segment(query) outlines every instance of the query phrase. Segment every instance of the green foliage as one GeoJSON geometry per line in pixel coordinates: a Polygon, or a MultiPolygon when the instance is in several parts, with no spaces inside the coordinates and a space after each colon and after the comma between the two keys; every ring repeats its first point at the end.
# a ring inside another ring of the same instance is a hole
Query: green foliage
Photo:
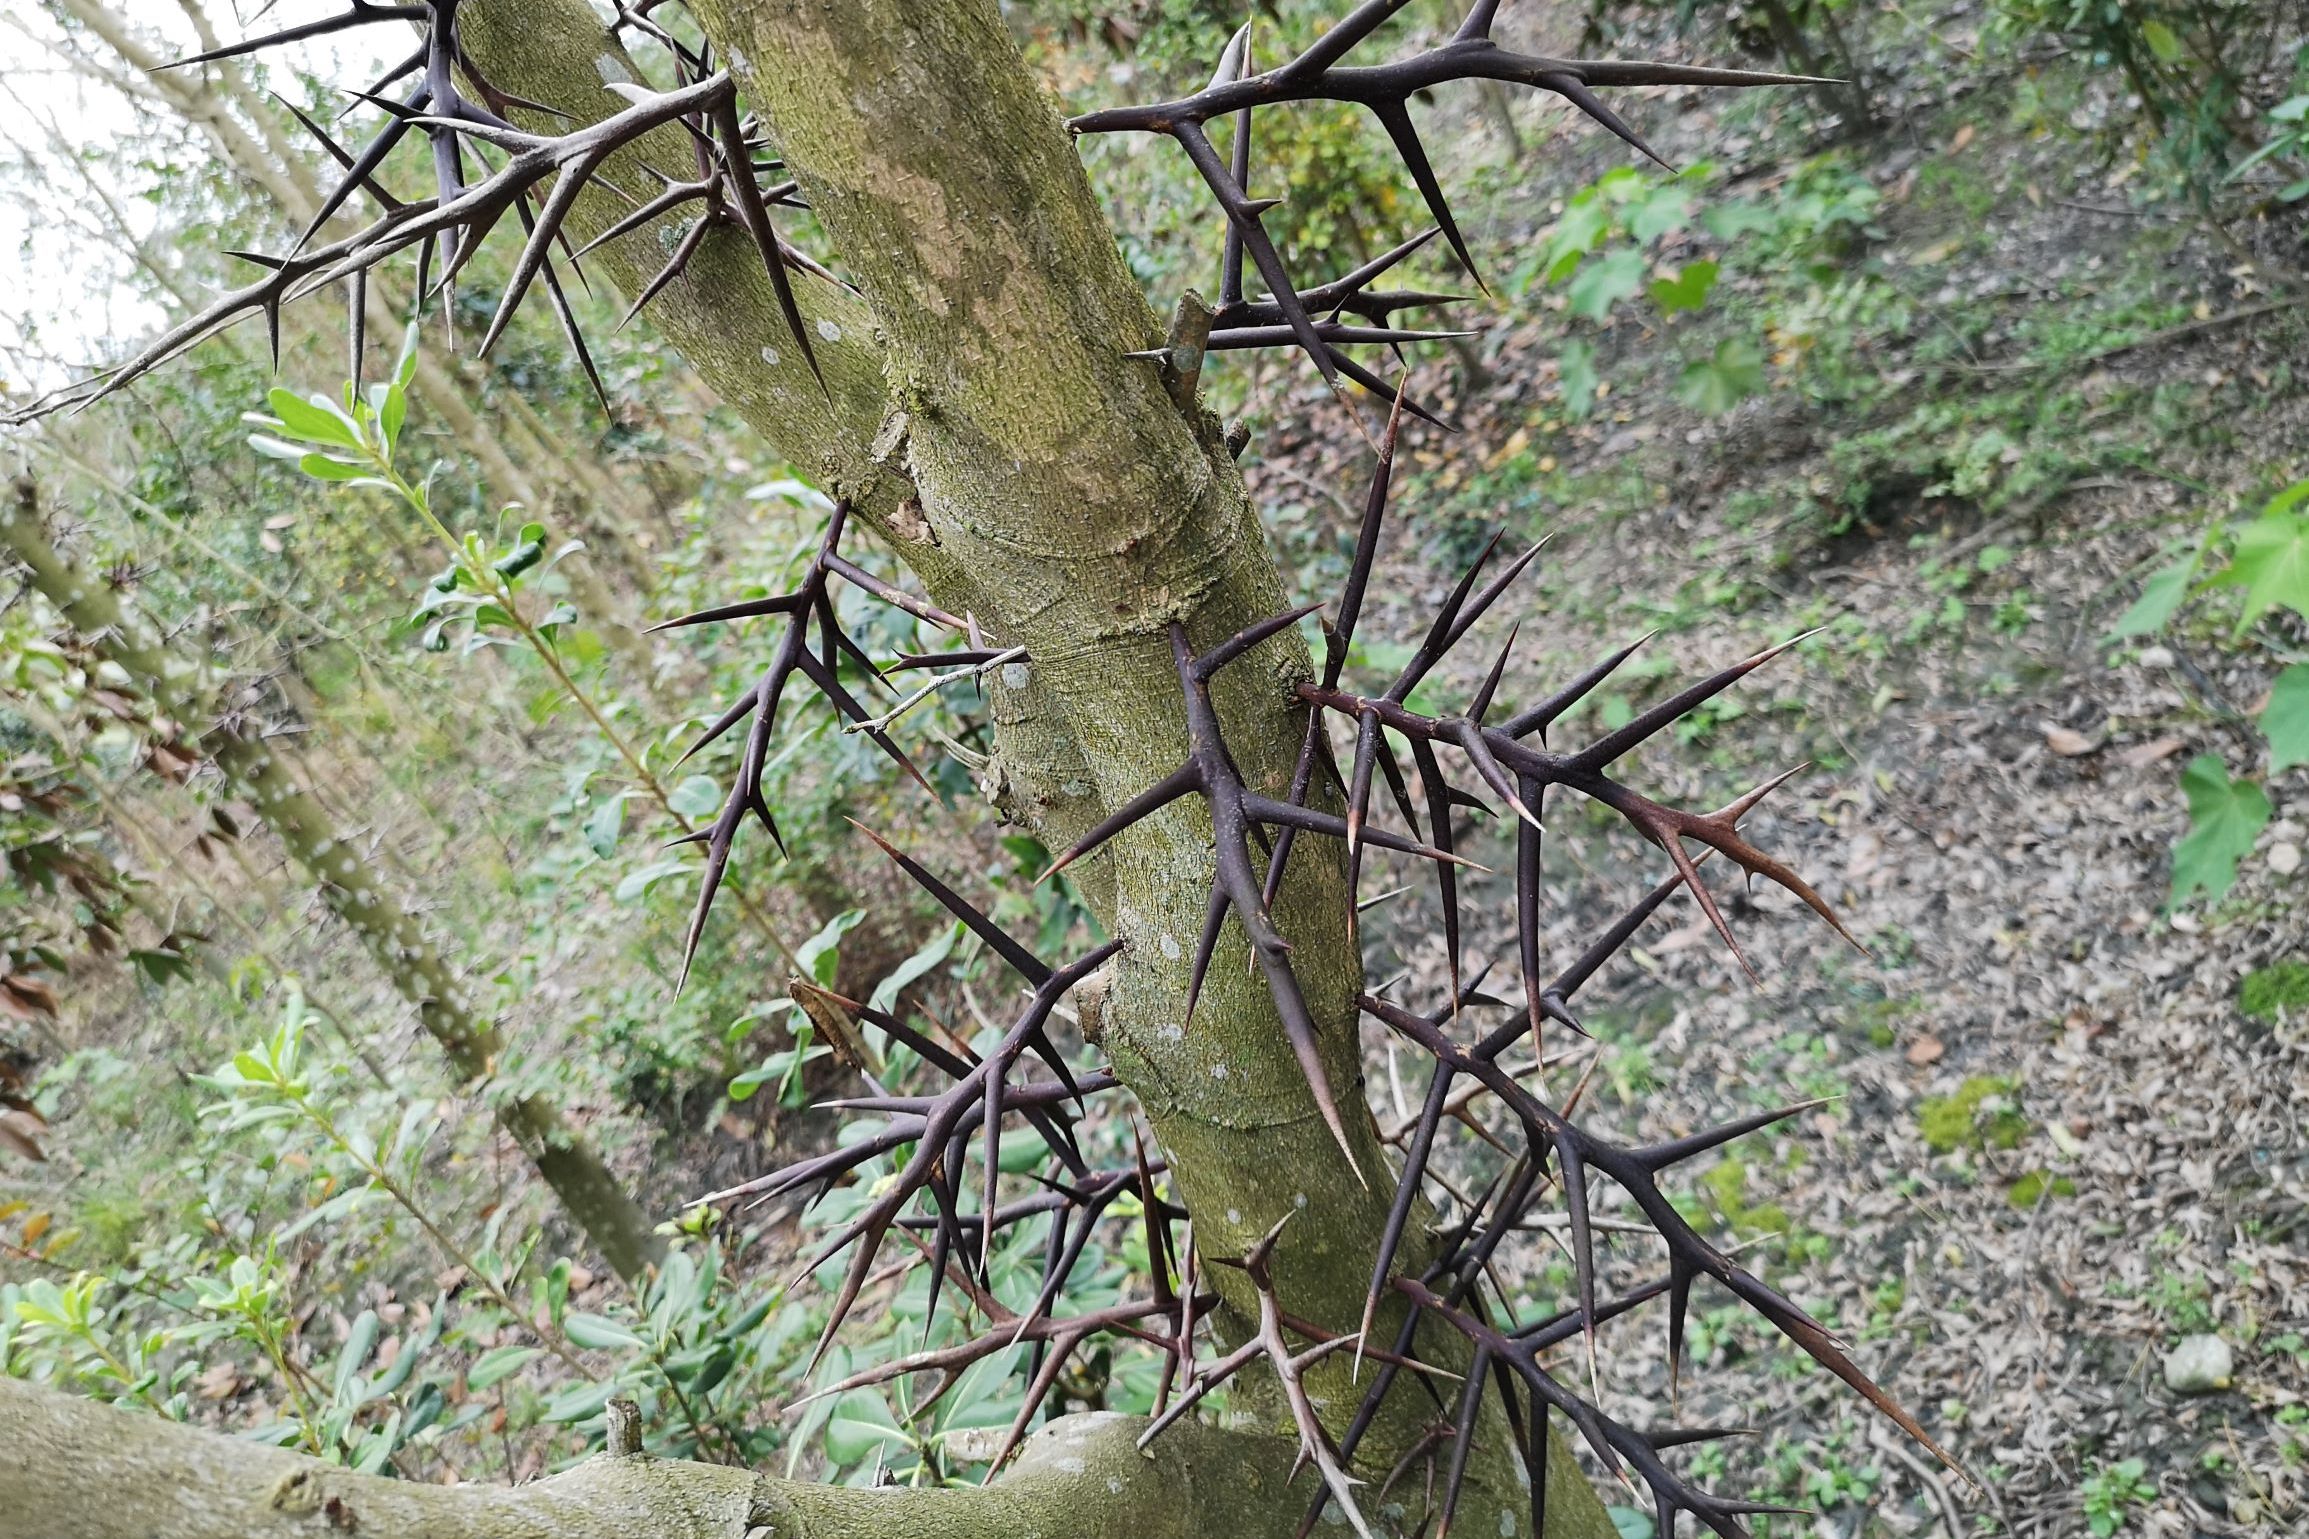
{"type": "Polygon", "coordinates": [[[2014,1208],[2025,1212],[2035,1210],[2048,1196],[2063,1198],[2074,1197],[2077,1191],[2074,1181],[2065,1176],[2054,1176],[2042,1171],[2032,1171],[2023,1175],[2007,1189],[2007,1201],[2014,1208]]]}
{"type": "Polygon", "coordinates": [[[2309,1017],[2309,962],[2286,960],[2246,974],[2239,985],[2239,1008],[2248,1018],[2273,1023],[2283,1014],[2298,1018],[2309,1017]]]}
{"type": "Polygon", "coordinates": [[[2233,885],[2238,861],[2249,851],[2272,815],[2269,799],[2259,784],[2231,778],[2220,756],[2206,753],[2191,760],[2180,780],[2190,813],[2191,832],[2173,847],[2171,904],[2178,906],[2200,890],[2217,899],[2233,885]]]}
{"type": "Polygon", "coordinates": [[[2270,747],[2270,773],[2274,775],[2299,764],[2309,763],[2309,664],[2294,664],[2280,673],[2271,688],[2269,699],[2258,721],[2270,747]]]}
{"type": "Polygon", "coordinates": [[[1932,1152],[1944,1155],[1966,1150],[1977,1151],[2017,1149],[2033,1127],[2019,1109],[2019,1083],[2003,1076],[1976,1076],[1966,1079],[1953,1094],[1925,1099],[1918,1109],[1918,1130],[1932,1152]]]}
{"type": "Polygon", "coordinates": [[[2029,47],[2049,31],[2088,51],[2092,66],[2119,75],[2131,89],[2136,117],[2115,135],[2139,141],[2163,179],[2209,210],[2219,194],[2239,184],[2256,184],[2271,175],[2290,183],[2273,191],[2278,202],[2294,202],[2309,192],[2298,122],[2309,106],[2297,92],[2262,108],[2254,101],[2266,61],[2277,56],[2280,39],[2300,47],[2276,9],[2245,0],[1995,0],[1989,30],[2009,48],[2029,47]]]}
{"type": "MultiPolygon", "coordinates": [[[[2112,640],[2152,635],[2176,623],[2192,600],[2229,589],[2244,589],[2231,630],[2231,640],[2246,638],[2276,609],[2309,618],[2309,480],[2293,481],[2267,500],[2255,518],[2235,528],[2213,521],[2188,556],[2158,570],[2108,633],[2112,640]]],[[[2238,864],[2273,815],[2265,786],[2245,777],[2233,778],[2218,754],[2195,757],[2182,773],[2181,787],[2190,811],[2190,833],[2175,845],[2170,903],[2177,907],[2199,893],[2216,902],[2234,886],[2238,864]]],[[[2269,776],[2309,760],[2309,665],[2296,664],[2278,673],[2259,721],[2269,752],[2269,776]]]]}
{"type": "Polygon", "coordinates": [[[1733,337],[1718,344],[1711,357],[1686,365],[1677,383],[1677,397],[1693,409],[1707,415],[1719,415],[1764,390],[1766,382],[1762,352],[1752,341],[1733,337]]]}
{"type": "Polygon", "coordinates": [[[2103,1464],[2081,1484],[2086,1525],[2096,1539],[2107,1539],[2129,1525],[2131,1509],[2155,1499],[2156,1487],[2146,1477],[2146,1462],[2138,1457],[2103,1464]]]}

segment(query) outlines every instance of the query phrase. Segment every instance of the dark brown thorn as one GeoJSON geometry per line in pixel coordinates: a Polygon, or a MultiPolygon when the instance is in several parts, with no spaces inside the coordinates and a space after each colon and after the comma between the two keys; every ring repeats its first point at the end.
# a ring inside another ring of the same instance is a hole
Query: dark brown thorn
{"type": "Polygon", "coordinates": [[[745,228],[752,237],[770,280],[781,313],[814,376],[830,399],[830,393],[801,314],[779,242],[757,183],[751,174],[750,157],[732,93],[724,95],[711,111],[711,121],[724,154],[728,185],[745,228]]]}
{"type": "Polygon", "coordinates": [[[1832,1103],[1833,1098],[1816,1098],[1753,1114],[1676,1140],[1638,1147],[1630,1152],[1630,1156],[1656,1173],[1680,1162],[1787,1119],[1832,1103]]]}
{"type": "Polygon", "coordinates": [[[1464,713],[1479,729],[1496,693],[1520,631],[1520,620],[1512,626],[1491,669],[1464,713]]]}
{"type": "Polygon", "coordinates": [[[1487,296],[1490,292],[1465,243],[1412,122],[1404,98],[1372,102],[1372,110],[1388,134],[1436,224],[1441,229],[1461,267],[1487,296]]]}
{"type": "Polygon", "coordinates": [[[1807,632],[1756,654],[1689,687],[1643,713],[1566,761],[1574,772],[1599,771],[1699,705],[1768,663],[1817,632],[1807,632]]]}
{"type": "Polygon", "coordinates": [[[426,22],[433,15],[430,5],[378,5],[366,0],[354,0],[346,11],[158,65],[157,71],[174,70],[244,56],[269,48],[345,31],[357,27],[398,20],[426,22]]]}
{"type": "Polygon", "coordinates": [[[1191,964],[1189,985],[1184,1011],[1181,1017],[1182,1031],[1191,1026],[1202,988],[1221,930],[1229,902],[1224,886],[1214,881],[1207,904],[1203,924],[1191,964]]]}
{"type": "Polygon", "coordinates": [[[1322,607],[1318,601],[1258,621],[1196,658],[1193,666],[1196,678],[1206,681],[1230,663],[1269,638],[1296,625],[1299,621],[1322,607]]]}
{"type": "Polygon", "coordinates": [[[1201,777],[1198,767],[1191,761],[1183,765],[1103,819],[1053,862],[1035,881],[1037,886],[1082,857],[1094,851],[1123,830],[1200,787],[1201,777]]]}
{"type": "MultiPolygon", "coordinates": [[[[345,171],[358,175],[355,157],[298,106],[276,93],[268,93],[277,103],[288,111],[322,147],[327,154],[345,171]]],[[[405,207],[404,203],[378,184],[372,176],[360,175],[360,183],[383,211],[390,213],[405,207]]]]}
{"type": "MultiPolygon", "coordinates": [[[[1409,743],[1428,803],[1429,823],[1437,847],[1448,851],[1454,848],[1448,793],[1442,770],[1430,743],[1414,736],[1409,743]]],[[[1460,993],[1462,935],[1456,874],[1449,865],[1440,863],[1434,868],[1444,934],[1448,978],[1454,1000],[1460,993]]]]}
{"type": "Polygon", "coordinates": [[[1489,41],[1493,22],[1500,0],[1476,0],[1454,36],[1455,42],[1489,41]]]}
{"type": "MultiPolygon", "coordinates": [[[[1415,1206],[1441,1117],[1449,1098],[1455,1071],[1438,1061],[1406,1152],[1398,1183],[1380,1239],[1359,1328],[1359,1337],[1366,1339],[1372,1329],[1379,1300],[1386,1287],[1411,1214],[1415,1206]]],[[[1359,1346],[1354,1370],[1358,1378],[1363,1354],[1359,1346]]]]}
{"type": "Polygon", "coordinates": [[[1534,83],[1561,96],[1579,110],[1672,175],[1677,174],[1676,168],[1653,150],[1625,121],[1578,78],[1568,74],[1549,74],[1538,77],[1534,83]]]}
{"type": "Polygon", "coordinates": [[[1039,986],[1054,976],[1051,968],[933,874],[872,829],[854,819],[844,819],[876,845],[882,852],[1028,981],[1039,986]]]}
{"type": "Polygon", "coordinates": [[[1566,711],[1583,699],[1596,686],[1623,664],[1630,655],[1659,633],[1648,633],[1589,668],[1562,689],[1504,723],[1500,730],[1509,736],[1520,738],[1537,731],[1544,737],[1546,729],[1566,711]]]}
{"type": "Polygon", "coordinates": [[[1178,123],[1170,130],[1218,200],[1231,226],[1238,231],[1284,319],[1335,395],[1341,392],[1340,372],[1331,349],[1321,340],[1314,323],[1294,289],[1279,254],[1248,204],[1248,199],[1217,155],[1200,123],[1178,123]]]}
{"type": "MultiPolygon", "coordinates": [[[[1346,831],[1342,817],[1247,792],[1243,799],[1245,811],[1257,822],[1344,839],[1346,831]]],[[[1488,873],[1490,868],[1448,850],[1427,845],[1368,824],[1361,832],[1364,841],[1392,851],[1488,873]]]]}

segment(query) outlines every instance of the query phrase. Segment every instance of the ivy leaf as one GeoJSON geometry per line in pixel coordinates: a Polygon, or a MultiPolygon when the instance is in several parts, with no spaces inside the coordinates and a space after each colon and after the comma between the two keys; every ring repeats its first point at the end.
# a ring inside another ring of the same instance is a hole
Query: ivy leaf
{"type": "Polygon", "coordinates": [[[1685,264],[1675,279],[1655,279],[1649,286],[1650,295],[1664,316],[1703,308],[1719,276],[1719,264],[1711,259],[1702,259],[1685,264]]]}
{"type": "Polygon", "coordinates": [[[2309,762],[2309,664],[2294,664],[2278,676],[2259,721],[2271,747],[2270,774],[2309,762]]]}
{"type": "Polygon", "coordinates": [[[2263,614],[2281,605],[2309,618],[2309,514],[2295,510],[2309,494],[2309,481],[2298,482],[2272,498],[2259,518],[2239,530],[2231,563],[2209,581],[2211,586],[2240,586],[2247,589],[2235,633],[2242,637],[2263,614]]]}
{"type": "Polygon", "coordinates": [[[2177,907],[2200,890],[2216,901],[2234,884],[2238,860],[2249,851],[2271,815],[2271,806],[2262,787],[2249,781],[2231,779],[2220,755],[2206,754],[2193,758],[2180,779],[2191,814],[2191,831],[2173,849],[2171,907],[2177,907]]]}
{"type": "Polygon", "coordinates": [[[1645,260],[1641,250],[1625,247],[1612,252],[1598,261],[1584,265],[1570,285],[1568,292],[1569,309],[1572,314],[1600,323],[1606,320],[1616,304],[1638,292],[1643,285],[1645,260]]]}
{"type": "Polygon", "coordinates": [[[1719,343],[1711,358],[1692,363],[1684,370],[1677,387],[1678,398],[1694,410],[1711,415],[1721,414],[1765,388],[1762,352],[1753,342],[1735,338],[1719,343]]]}
{"type": "Polygon", "coordinates": [[[2138,600],[2116,621],[2107,634],[2110,640],[2123,639],[2155,632],[2167,624],[2186,599],[2196,568],[2196,559],[2192,558],[2160,570],[2148,579],[2138,600]]]}

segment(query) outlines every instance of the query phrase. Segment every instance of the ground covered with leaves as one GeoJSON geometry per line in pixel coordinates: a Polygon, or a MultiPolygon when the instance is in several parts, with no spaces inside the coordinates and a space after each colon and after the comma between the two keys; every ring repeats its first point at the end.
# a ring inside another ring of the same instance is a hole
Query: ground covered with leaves
{"type": "MultiPolygon", "coordinates": [[[[1533,283],[1481,345],[1487,380],[1429,365],[1465,435],[1415,434],[1407,537],[1386,584],[1403,634],[1492,527],[1552,537],[1528,606],[1485,623],[1522,626],[1507,697],[1537,692],[1655,628],[1605,721],[1791,632],[1816,634],[1643,764],[1687,804],[1716,804],[1796,762],[1812,765],[1746,825],[1818,883],[1868,948],[1846,951],[1788,896],[1760,886],[1730,910],[1764,977],[1752,988],[1688,905],[1665,910],[1583,1011],[1598,1043],[1565,1065],[1633,1136],[1670,1136],[1802,1096],[1825,1103],[1781,1135],[1736,1148],[1682,1198],[1767,1257],[1764,1274],[1845,1333],[1981,1480],[1978,1491],[1928,1464],[1737,1311],[1705,1305],[1684,1418],[1758,1429],[1724,1459],[1774,1496],[1821,1510],[1818,1533],[2277,1534],[2309,1519],[2309,1271],[2301,1262],[2305,1169],[2301,771],[2261,774],[2256,721],[2303,636],[2298,612],[2246,641],[2213,597],[2156,632],[2119,636],[2148,582],[2225,512],[2251,517],[2304,466],[2309,430],[2288,391],[2304,337],[2296,312],[2206,240],[2124,206],[2129,170],[2048,146],[2003,94],[1919,105],[1888,135],[1781,159],[1768,137],[1636,233],[1661,183],[1629,184],[1613,229],[1562,284],[1533,283]],[[1811,183],[1829,217],[1747,230],[1724,210],[1786,181],[1811,183]],[[1643,253],[1600,325],[1584,325],[1577,277],[1603,253],[1643,253]],[[2198,1335],[2218,1336],[2232,1366],[2217,1386],[2167,1387],[2167,1353],[2198,1335]],[[1696,316],[1636,296],[1720,257],[1715,302],[1696,316]],[[1703,368],[1731,356],[1758,376],[1721,403],[1703,368]]],[[[1508,251],[1562,251],[1565,224],[1619,176],[1566,118],[1524,128],[1537,191],[1503,177],[1491,237],[1508,251]]],[[[1550,847],[1558,957],[1666,870],[1565,809],[1550,847]]],[[[1350,487],[1352,458],[1287,430],[1264,440],[1253,478],[1318,570],[1353,527],[1326,489],[1350,487]]],[[[1667,1406],[1656,1323],[1607,1332],[1603,1381],[1629,1410],[1667,1406]]],[[[1647,117],[1672,162],[1741,144],[1743,112],[1698,97],[1647,117]]],[[[1513,967],[1513,903],[1504,879],[1475,878],[1472,956],[1513,967]]],[[[1569,1300],[1570,1264],[1539,1237],[1513,1263],[1538,1306],[1569,1300]]],[[[1419,1096],[1374,1038],[1376,1100],[1405,1116],[1419,1096]]],[[[1439,943],[1400,956],[1422,990],[1445,988],[1439,943]]],[[[1436,696],[1464,699],[1483,671],[1472,662],[1436,696]]],[[[1469,1139],[1467,1179],[1498,1160],[1469,1139]]],[[[2115,110],[2086,87],[2066,110],[2115,110]]],[[[1504,863],[1498,829],[1476,853],[1504,863]]]]}

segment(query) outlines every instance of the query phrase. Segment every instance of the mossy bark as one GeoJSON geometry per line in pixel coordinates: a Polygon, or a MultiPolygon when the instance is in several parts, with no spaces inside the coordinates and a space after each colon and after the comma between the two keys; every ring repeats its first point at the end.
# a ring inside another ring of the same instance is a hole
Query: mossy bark
{"type": "MultiPolygon", "coordinates": [[[[27,567],[34,586],[104,654],[138,681],[163,710],[182,724],[317,886],[329,908],[354,932],[442,1050],[461,1082],[481,1083],[495,1075],[502,1042],[494,1023],[478,1017],[463,1000],[457,980],[419,921],[376,876],[370,864],[345,840],[322,804],[300,783],[294,763],[226,719],[195,727],[212,714],[198,687],[197,672],[144,633],[111,591],[62,560],[43,527],[34,484],[26,477],[0,507],[0,543],[27,567]]],[[[568,1215],[622,1277],[639,1277],[665,1250],[648,1217],[589,1146],[563,1122],[552,1102],[534,1095],[499,1101],[497,1119],[533,1163],[568,1215]]]]}
{"type": "Polygon", "coordinates": [[[1207,1539],[1292,1539],[1304,1506],[1304,1485],[1287,1482],[1294,1448],[1285,1441],[1186,1425],[1173,1429],[1146,1455],[1133,1446],[1144,1420],[1108,1414],[1067,1417],[1037,1432],[1002,1478],[982,1488],[855,1488],[788,1481],[724,1466],[603,1453],[559,1475],[518,1487],[442,1486],[357,1475],[303,1456],[0,1378],[0,1539],[636,1539],[1207,1539]]]}
{"type": "MultiPolygon", "coordinates": [[[[652,309],[658,327],[775,447],[857,507],[948,609],[973,612],[1001,642],[1026,645],[1034,661],[992,691],[998,744],[986,787],[1002,811],[1058,847],[1179,762],[1186,748],[1183,708],[1163,628],[1175,619],[1204,647],[1287,605],[1278,567],[1214,419],[1171,402],[1155,364],[1123,356],[1163,340],[1058,120],[989,0],[697,0],[695,10],[839,251],[854,292],[795,275],[826,387],[811,378],[741,235],[714,236],[652,309]]],[[[1341,852],[1327,840],[1302,840],[1277,906],[1365,1183],[1326,1130],[1237,928],[1230,923],[1190,1031],[1180,1017],[1212,870],[1211,824],[1192,800],[1140,826],[1076,869],[1103,922],[1125,942],[1104,1014],[1106,1048],[1150,1117],[1209,1256],[1237,1256],[1283,1216],[1294,1215],[1275,1264],[1287,1309],[1340,1330],[1355,1328],[1390,1191],[1386,1161],[1362,1097],[1355,997],[1362,979],[1341,852]]],[[[478,66],[502,87],[589,121],[621,105],[604,87],[633,69],[576,0],[471,0],[461,26],[478,66]]],[[[1231,749],[1250,784],[1281,795],[1304,727],[1289,686],[1310,671],[1304,645],[1288,631],[1221,675],[1215,694],[1231,749]]],[[[1512,1534],[1528,1526],[1522,1470],[1496,1400],[1480,1426],[1461,1523],[1512,1534]]],[[[1551,1446],[1552,1539],[1610,1534],[1601,1508],[1559,1442],[1551,1446]]],[[[1385,1472],[1434,1414],[1424,1392],[1404,1387],[1373,1430],[1357,1464],[1385,1472]]],[[[683,226],[678,220],[603,248],[612,279],[629,291],[652,274],[683,226]]],[[[619,187],[646,192],[645,159],[684,175],[688,146],[667,130],[610,170],[619,187]]],[[[1344,1357],[1317,1372],[1312,1393],[1335,1432],[1361,1397],[1344,1357]]],[[[604,192],[582,201],[572,226],[583,239],[631,206],[604,192]]],[[[1233,1311],[1221,1328],[1242,1328],[1240,1275],[1213,1269],[1233,1311]]],[[[1408,1532],[1423,1516],[1400,1508],[1386,1516],[1408,1532]]],[[[1425,1261],[1415,1236],[1402,1264],[1425,1261]]]]}

